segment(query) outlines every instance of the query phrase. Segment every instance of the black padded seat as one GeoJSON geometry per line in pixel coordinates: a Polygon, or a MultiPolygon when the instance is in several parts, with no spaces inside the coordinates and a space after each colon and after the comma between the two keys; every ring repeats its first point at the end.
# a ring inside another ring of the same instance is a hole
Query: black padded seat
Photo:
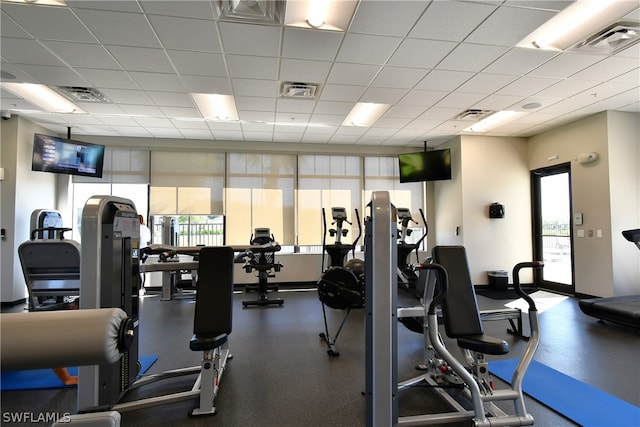
{"type": "Polygon", "coordinates": [[[211,350],[217,348],[226,342],[228,338],[228,334],[225,333],[211,338],[193,336],[190,342],[190,350],[195,351],[200,351],[211,350]]]}
{"type": "Polygon", "coordinates": [[[435,246],[432,252],[434,261],[446,269],[448,277],[448,287],[446,296],[442,305],[442,310],[446,332],[449,337],[457,339],[458,344],[461,348],[483,353],[495,355],[505,354],[509,352],[509,344],[505,341],[485,335],[478,308],[476,296],[471,277],[465,248],[461,246],[435,246]]]}
{"type": "Polygon", "coordinates": [[[482,334],[483,335],[470,335],[458,338],[457,341],[459,347],[473,351],[493,355],[501,355],[509,353],[509,346],[506,341],[482,334]]]}

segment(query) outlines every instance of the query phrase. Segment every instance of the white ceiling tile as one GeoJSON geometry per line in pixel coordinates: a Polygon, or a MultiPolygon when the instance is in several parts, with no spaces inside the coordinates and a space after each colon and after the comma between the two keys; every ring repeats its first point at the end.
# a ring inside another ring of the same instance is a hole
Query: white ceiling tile
{"type": "Polygon", "coordinates": [[[104,69],[121,70],[120,66],[106,50],[103,46],[95,44],[43,41],[43,45],[49,49],[71,66],[76,67],[82,67],[104,69]]]}
{"type": "Polygon", "coordinates": [[[368,86],[378,71],[380,67],[375,65],[354,64],[336,63],[332,69],[327,80],[327,83],[363,86],[368,86]]]}
{"type": "Polygon", "coordinates": [[[588,80],[599,81],[608,80],[619,76],[631,70],[637,69],[640,64],[637,58],[613,57],[609,57],[573,75],[572,78],[583,80],[588,80]]]}
{"type": "Polygon", "coordinates": [[[213,20],[214,16],[212,6],[209,1],[195,0],[165,1],[151,0],[138,0],[143,10],[149,14],[156,15],[162,15],[176,17],[181,17],[202,19],[213,20]]]}
{"type": "Polygon", "coordinates": [[[517,103],[524,104],[522,96],[508,95],[498,95],[494,94],[486,97],[469,106],[474,109],[488,110],[495,111],[504,110],[513,105],[517,103]]]}
{"type": "Polygon", "coordinates": [[[253,56],[228,55],[226,56],[230,74],[237,78],[249,78],[273,80],[277,80],[278,76],[278,58],[253,56]]]}
{"type": "Polygon", "coordinates": [[[423,69],[413,68],[408,68],[385,66],[380,71],[372,83],[372,86],[376,87],[397,88],[412,88],[424,77],[427,71],[423,69]]]}
{"type": "Polygon", "coordinates": [[[97,116],[104,124],[109,125],[113,127],[128,126],[130,127],[138,125],[136,121],[132,118],[128,116],[119,108],[122,112],[118,114],[109,115],[109,114],[105,115],[101,114],[97,116]]]}
{"type": "Polygon", "coordinates": [[[174,71],[172,66],[166,55],[164,50],[160,49],[145,48],[141,47],[119,46],[107,46],[107,48],[115,58],[126,70],[137,71],[145,71],[163,73],[170,73],[174,71]]]}
{"type": "Polygon", "coordinates": [[[611,82],[624,83],[636,83],[640,82],[640,67],[639,67],[611,79],[611,82]]]}
{"type": "Polygon", "coordinates": [[[43,66],[31,65],[22,65],[21,68],[36,79],[41,83],[54,86],[87,86],[87,82],[75,73],[68,67],[43,66]]]}
{"type": "Polygon", "coordinates": [[[437,40],[461,41],[496,9],[496,5],[484,4],[476,2],[432,1],[427,10],[410,33],[409,36],[413,38],[417,38],[437,40]]]}
{"type": "MultiPolygon", "coordinates": [[[[88,113],[98,115],[104,115],[102,114],[111,115],[124,115],[124,111],[118,106],[113,104],[107,103],[100,103],[81,102],[76,103],[81,109],[88,113]]],[[[100,121],[104,123],[104,119],[100,118],[100,121]]]]}
{"type": "Polygon", "coordinates": [[[369,102],[387,104],[394,104],[398,102],[408,91],[407,89],[385,88],[377,87],[371,87],[366,90],[361,99],[361,102],[369,102]]]}
{"type": "Polygon", "coordinates": [[[541,91],[558,82],[559,79],[525,76],[496,91],[497,94],[506,95],[530,96],[536,94],[541,91]]]}
{"type": "Polygon", "coordinates": [[[212,131],[228,131],[237,132],[241,131],[241,125],[239,121],[224,121],[212,120],[208,120],[205,122],[212,131]]]}
{"type": "MultiPolygon", "coordinates": [[[[341,115],[339,114],[331,114],[331,112],[323,113],[317,113],[317,112],[312,115],[310,123],[323,124],[329,126],[339,126],[343,123],[345,118],[348,113],[348,109],[347,112],[341,115]]],[[[321,127],[315,130],[320,132],[321,127]]]]}
{"type": "Polygon", "coordinates": [[[328,75],[332,65],[332,63],[327,61],[317,61],[294,59],[282,59],[280,66],[280,81],[306,82],[311,83],[321,83],[325,81],[328,75]]]}
{"type": "Polygon", "coordinates": [[[74,9],[88,9],[105,10],[121,12],[141,13],[142,11],[139,6],[138,2],[132,1],[95,0],[66,0],[67,5],[68,5],[74,9]]]}
{"type": "Polygon", "coordinates": [[[11,19],[9,17],[6,13],[0,13],[0,37],[3,39],[14,37],[15,38],[32,38],[32,36],[11,19]]]}
{"type": "Polygon", "coordinates": [[[462,43],[453,50],[437,67],[439,69],[463,71],[480,71],[494,61],[509,49],[505,47],[473,44],[467,43],[462,43]]]}
{"type": "Polygon", "coordinates": [[[226,131],[218,130],[213,132],[214,136],[216,140],[227,140],[231,141],[236,140],[242,140],[242,132],[236,131],[226,131]]]}
{"type": "Polygon", "coordinates": [[[33,7],[29,5],[23,5],[2,3],[2,12],[8,15],[35,38],[51,40],[85,42],[96,42],[96,40],[83,24],[69,9],[52,7],[33,7]]]}
{"type": "Polygon", "coordinates": [[[179,130],[174,128],[162,127],[158,128],[152,127],[147,127],[146,129],[153,137],[158,138],[181,138],[183,137],[179,130]]]}
{"type": "MultiPolygon", "coordinates": [[[[351,110],[355,104],[353,103],[344,102],[322,101],[318,101],[315,108],[314,112],[314,116],[321,114],[338,115],[342,114],[343,120],[346,116],[351,110]]],[[[334,124],[332,123],[326,123],[329,124],[334,124]]]]}
{"type": "Polygon", "coordinates": [[[166,116],[169,117],[174,126],[178,129],[206,130],[208,132],[210,131],[208,126],[205,121],[197,110],[189,109],[169,109],[161,107],[166,116]]]}
{"type": "Polygon", "coordinates": [[[423,90],[452,91],[459,87],[463,83],[475,75],[473,72],[466,72],[442,70],[431,70],[427,76],[418,83],[415,88],[423,90]]]}
{"type": "Polygon", "coordinates": [[[341,62],[373,64],[384,64],[399,45],[402,39],[397,37],[378,36],[372,35],[354,34],[348,33],[345,37],[340,50],[337,56],[337,60],[341,62]]]}
{"type": "Polygon", "coordinates": [[[597,83],[592,81],[585,81],[573,79],[564,79],[549,87],[537,93],[537,96],[567,98],[584,91],[597,85],[597,83]]]}
{"type": "Polygon", "coordinates": [[[454,92],[449,94],[443,98],[435,104],[436,107],[443,108],[458,108],[462,110],[469,108],[476,103],[482,99],[486,96],[485,94],[471,93],[458,92],[454,92]]]}
{"type": "Polygon", "coordinates": [[[426,110],[426,106],[406,105],[394,105],[385,113],[385,117],[396,118],[413,118],[421,114],[426,110]]]}
{"type": "Polygon", "coordinates": [[[420,106],[425,109],[433,105],[446,96],[447,96],[448,92],[442,91],[413,90],[412,90],[403,97],[398,103],[398,105],[420,106]]]}
{"type": "Polygon", "coordinates": [[[122,104],[121,107],[126,113],[134,117],[135,120],[138,116],[157,117],[164,117],[164,113],[159,108],[155,106],[145,105],[132,105],[122,104]]]}
{"type": "Polygon", "coordinates": [[[283,58],[291,58],[321,60],[333,60],[335,57],[343,37],[343,33],[337,32],[301,29],[297,28],[286,27],[284,30],[282,53],[283,58]]]}
{"type": "Polygon", "coordinates": [[[337,130],[339,126],[338,124],[332,125],[320,123],[316,122],[319,117],[313,118],[311,122],[312,126],[307,126],[305,133],[306,134],[329,135],[333,134],[337,130]]]}
{"type": "Polygon", "coordinates": [[[0,75],[0,81],[11,82],[11,81],[20,82],[30,83],[34,82],[33,77],[28,74],[18,66],[11,64],[7,62],[0,62],[0,71],[2,72],[0,75]]]}
{"type": "Polygon", "coordinates": [[[61,60],[56,57],[36,41],[30,39],[2,38],[1,54],[3,59],[16,64],[25,64],[44,65],[61,66],[65,65],[61,60]]]}
{"type": "Polygon", "coordinates": [[[151,91],[178,92],[185,91],[178,76],[174,74],[155,73],[145,72],[137,72],[131,71],[129,73],[142,89],[151,91]]]}
{"type": "Polygon", "coordinates": [[[152,137],[152,135],[145,129],[141,127],[137,126],[115,126],[115,125],[111,127],[122,136],[131,137],[152,137]]]}
{"type": "Polygon", "coordinates": [[[223,54],[217,53],[181,51],[179,50],[167,50],[167,53],[179,74],[207,76],[217,76],[222,77],[227,75],[223,54]]]}
{"type": "Polygon", "coordinates": [[[412,129],[424,131],[428,131],[435,128],[440,125],[441,125],[442,121],[440,120],[435,120],[417,119],[406,125],[406,129],[412,129]]]}
{"type": "Polygon", "coordinates": [[[233,79],[232,82],[234,95],[239,96],[269,97],[277,96],[279,92],[279,82],[275,80],[242,79],[233,79]]]}
{"type": "Polygon", "coordinates": [[[313,112],[315,104],[312,100],[301,100],[285,98],[279,98],[277,101],[277,107],[276,109],[277,113],[284,113],[282,112],[294,113],[287,116],[292,117],[296,117],[296,112],[303,113],[309,113],[313,112]]]}
{"type": "Polygon", "coordinates": [[[276,98],[247,97],[243,96],[239,96],[235,97],[236,107],[238,110],[261,111],[274,111],[276,106],[276,98]]]}
{"type": "Polygon", "coordinates": [[[434,120],[448,120],[457,115],[461,112],[458,108],[454,108],[432,107],[420,116],[419,115],[419,119],[434,120]]]}
{"type": "Polygon", "coordinates": [[[515,77],[507,75],[483,73],[479,73],[457,88],[457,91],[475,93],[490,94],[500,89],[514,81],[515,77]]]}
{"type": "Polygon", "coordinates": [[[552,58],[558,54],[557,52],[544,50],[521,48],[516,47],[510,50],[502,56],[486,67],[483,71],[489,73],[513,75],[524,75],[552,58]]]}
{"type": "Polygon", "coordinates": [[[412,120],[408,119],[382,117],[375,125],[383,128],[398,129],[402,129],[412,120]]]}
{"type": "Polygon", "coordinates": [[[447,41],[420,40],[416,39],[405,39],[400,45],[389,61],[389,65],[422,68],[433,68],[456,47],[456,43],[447,41]]]}
{"type": "MultiPolygon", "coordinates": [[[[255,132],[272,133],[275,127],[275,124],[259,123],[251,123],[241,122],[241,126],[243,133],[250,132],[255,132]]],[[[274,123],[270,119],[269,122],[274,123]]]]}
{"type": "Polygon", "coordinates": [[[135,81],[129,76],[129,74],[123,71],[77,68],[76,71],[92,86],[96,88],[134,89],[139,89],[139,87],[135,81]]]}
{"type": "Polygon", "coordinates": [[[255,132],[251,131],[249,132],[243,132],[244,135],[247,141],[272,141],[273,139],[273,134],[270,132],[255,132]]]}
{"type": "Polygon", "coordinates": [[[408,29],[412,27],[427,5],[427,2],[406,1],[402,2],[398,1],[394,2],[374,1],[362,1],[359,5],[349,28],[349,32],[393,36],[406,36],[408,29]]]}
{"type": "Polygon", "coordinates": [[[149,17],[150,22],[163,46],[168,49],[182,49],[186,50],[218,53],[222,51],[214,20],[193,19],[165,16],[157,16],[153,15],[149,17]]]}
{"type": "Polygon", "coordinates": [[[188,94],[184,93],[175,92],[153,91],[149,90],[146,93],[156,106],[173,107],[178,107],[195,108],[194,102],[188,94]]]}
{"type": "Polygon", "coordinates": [[[181,79],[187,92],[192,93],[201,93],[224,94],[230,94],[232,93],[230,84],[228,78],[224,77],[187,76],[183,75],[181,79]]]}
{"type": "Polygon", "coordinates": [[[267,121],[273,122],[275,119],[275,113],[271,111],[272,112],[262,111],[252,111],[238,110],[239,117],[242,121],[255,122],[269,122],[267,121]]]}
{"type": "Polygon", "coordinates": [[[470,35],[465,41],[467,42],[492,45],[513,46],[517,44],[528,35],[554,16],[557,12],[504,6],[497,10],[490,16],[474,31],[470,35]]]}
{"type": "Polygon", "coordinates": [[[221,36],[224,52],[230,54],[254,55],[275,57],[279,55],[280,49],[281,28],[277,27],[234,23],[226,22],[219,22],[221,36]]]}
{"type": "Polygon", "coordinates": [[[322,87],[319,99],[325,101],[357,102],[361,97],[366,89],[366,86],[341,85],[331,84],[327,84],[322,87]]]}
{"type": "Polygon", "coordinates": [[[102,44],[107,44],[155,48],[160,47],[156,36],[144,15],[139,13],[125,13],[99,10],[79,9],[75,12],[91,32],[97,36],[102,44]]]}
{"type": "Polygon", "coordinates": [[[581,70],[586,68],[603,59],[605,57],[598,55],[589,55],[566,52],[556,56],[529,73],[529,75],[534,76],[552,77],[565,78],[570,76],[581,70]]]}
{"type": "Polygon", "coordinates": [[[137,90],[111,89],[107,88],[100,91],[110,100],[115,103],[120,104],[145,105],[153,104],[148,95],[143,91],[137,90]]]}

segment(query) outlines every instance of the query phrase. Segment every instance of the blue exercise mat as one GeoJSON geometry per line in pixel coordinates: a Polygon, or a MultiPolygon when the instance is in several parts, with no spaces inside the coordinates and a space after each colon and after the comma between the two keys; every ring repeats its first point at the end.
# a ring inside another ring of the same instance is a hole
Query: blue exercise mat
{"type": "MultiPolygon", "coordinates": [[[[51,389],[69,387],[76,387],[76,385],[65,386],[62,382],[56,375],[52,369],[38,369],[36,370],[30,370],[6,372],[2,373],[0,379],[0,387],[2,391],[26,390],[41,389],[51,389]]],[[[141,365],[139,376],[148,370],[151,366],[157,360],[157,356],[152,355],[150,356],[142,356],[138,358],[141,365]]],[[[78,373],[78,367],[69,367],[68,371],[71,376],[76,376],[78,373]]]]}
{"type": "MultiPolygon", "coordinates": [[[[523,382],[523,390],[526,394],[575,422],[586,427],[640,427],[640,408],[562,373],[536,361],[532,361],[525,375],[523,382]]],[[[518,363],[518,359],[506,359],[508,360],[490,361],[489,370],[496,376],[509,383],[518,363]]]]}

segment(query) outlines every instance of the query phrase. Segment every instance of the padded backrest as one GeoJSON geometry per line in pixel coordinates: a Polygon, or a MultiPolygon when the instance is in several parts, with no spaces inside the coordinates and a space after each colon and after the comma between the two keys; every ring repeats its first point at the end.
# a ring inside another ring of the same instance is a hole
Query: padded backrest
{"type": "Polygon", "coordinates": [[[442,308],[446,332],[449,337],[456,338],[462,336],[483,334],[483,329],[478,309],[476,297],[470,274],[465,248],[461,246],[435,246],[432,252],[434,262],[443,266],[447,272],[448,278],[448,290],[442,308]]]}
{"type": "Polygon", "coordinates": [[[79,280],[80,274],[80,246],[77,241],[69,240],[35,240],[22,243],[17,249],[27,284],[35,280],[79,280]]]}
{"type": "Polygon", "coordinates": [[[222,334],[231,334],[232,324],[233,276],[234,253],[232,247],[203,247],[199,253],[198,282],[194,321],[194,334],[199,338],[212,338],[222,334]]]}

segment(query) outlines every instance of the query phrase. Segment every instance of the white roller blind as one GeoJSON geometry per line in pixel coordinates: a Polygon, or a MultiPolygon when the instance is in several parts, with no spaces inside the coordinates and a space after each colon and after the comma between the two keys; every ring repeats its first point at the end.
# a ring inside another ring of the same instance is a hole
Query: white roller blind
{"type": "Polygon", "coordinates": [[[151,166],[150,215],[200,215],[223,214],[223,195],[225,168],[225,153],[197,152],[155,151],[151,151],[151,166]]]}
{"type": "Polygon", "coordinates": [[[100,183],[133,184],[149,184],[149,150],[121,148],[112,148],[106,147],[103,165],[103,174],[102,178],[92,178],[80,176],[73,176],[73,183],[100,183]]]}

